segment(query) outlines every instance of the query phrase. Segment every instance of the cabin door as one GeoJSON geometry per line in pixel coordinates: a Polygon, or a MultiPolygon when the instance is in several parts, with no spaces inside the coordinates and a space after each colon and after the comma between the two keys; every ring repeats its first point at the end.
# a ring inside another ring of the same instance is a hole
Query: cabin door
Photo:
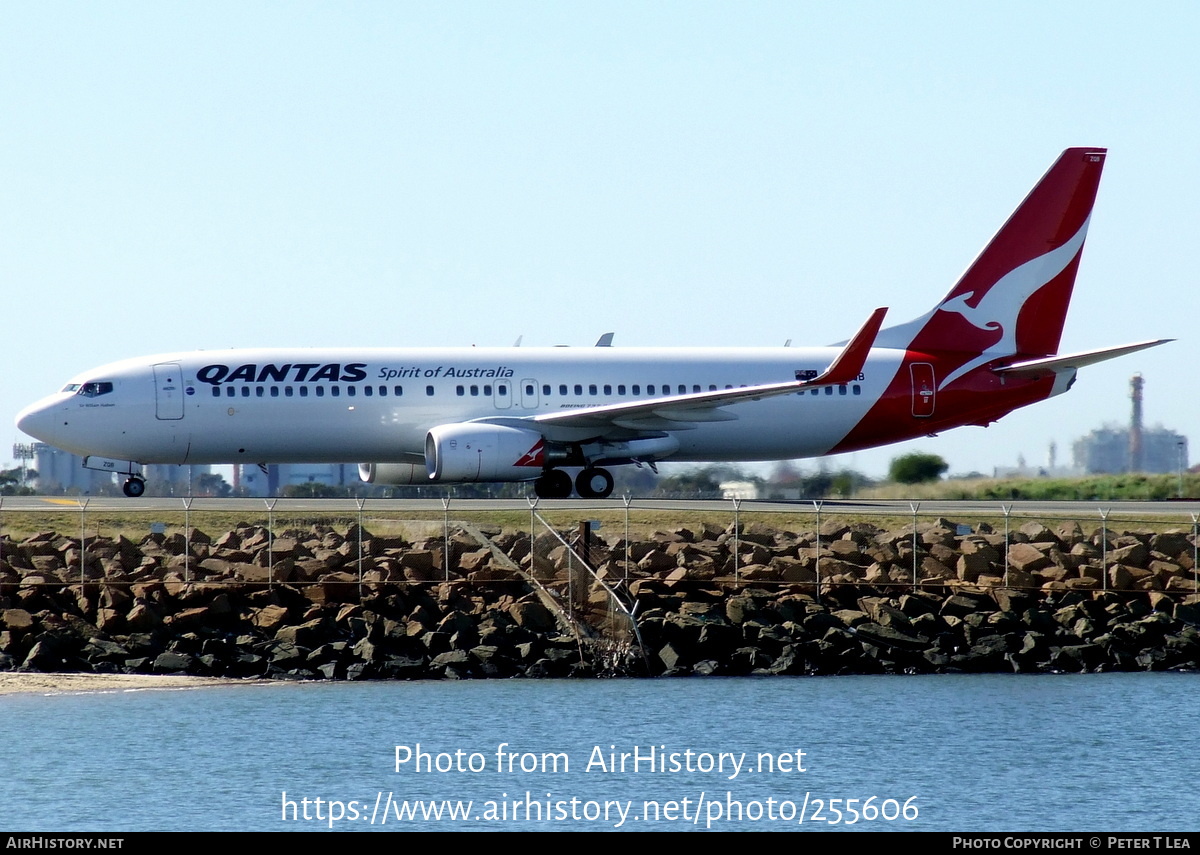
{"type": "Polygon", "coordinates": [[[506,380],[501,380],[496,383],[494,387],[494,403],[497,409],[507,409],[511,407],[512,403],[511,383],[506,380]]]}
{"type": "Polygon", "coordinates": [[[915,418],[926,418],[930,417],[934,414],[936,391],[934,367],[931,363],[911,363],[910,368],[910,373],[912,384],[912,413],[915,418]]]}
{"type": "Polygon", "coordinates": [[[153,366],[155,382],[156,418],[162,420],[177,420],[183,418],[184,412],[182,381],[179,363],[160,363],[153,366]]]}
{"type": "Polygon", "coordinates": [[[526,378],[521,381],[521,406],[526,409],[536,409],[539,404],[538,385],[536,380],[531,378],[526,378]]]}

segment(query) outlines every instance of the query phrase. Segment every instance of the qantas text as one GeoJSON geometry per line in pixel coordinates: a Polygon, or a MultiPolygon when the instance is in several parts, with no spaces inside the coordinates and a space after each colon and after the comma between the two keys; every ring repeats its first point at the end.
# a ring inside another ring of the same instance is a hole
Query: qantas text
{"type": "Polygon", "coordinates": [[[316,363],[257,364],[251,363],[241,365],[231,370],[229,366],[222,364],[207,365],[197,371],[197,380],[213,385],[235,382],[253,383],[276,382],[292,382],[296,383],[321,381],[344,382],[354,382],[366,379],[366,363],[351,363],[344,365],[337,363],[320,364],[316,363]]]}
{"type": "MultiPolygon", "coordinates": [[[[199,381],[216,386],[226,383],[258,383],[357,382],[367,379],[367,363],[305,363],[265,364],[247,363],[233,368],[223,364],[209,364],[198,370],[196,376],[199,381]]],[[[376,376],[382,380],[425,377],[468,378],[512,378],[515,370],[505,366],[467,367],[450,365],[422,368],[418,366],[396,367],[381,367],[376,376]]]]}

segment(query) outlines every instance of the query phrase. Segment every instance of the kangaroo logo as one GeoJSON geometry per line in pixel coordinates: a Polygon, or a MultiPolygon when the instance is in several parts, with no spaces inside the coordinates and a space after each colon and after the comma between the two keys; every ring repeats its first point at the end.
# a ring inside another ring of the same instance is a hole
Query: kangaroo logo
{"type": "Polygon", "coordinates": [[[939,391],[956,379],[977,367],[1001,356],[1008,356],[1017,353],[1016,332],[1018,315],[1030,297],[1060,274],[1078,254],[1084,242],[1090,218],[1090,214],[1074,236],[1061,246],[1018,266],[1000,278],[980,296],[973,307],[969,301],[976,297],[977,291],[972,291],[951,297],[938,306],[938,310],[958,314],[980,331],[1000,332],[1000,337],[979,355],[948,374],[939,385],[939,391]]]}
{"type": "Polygon", "coordinates": [[[534,445],[517,460],[513,464],[514,466],[529,467],[541,467],[544,463],[544,439],[539,439],[534,445]]]}

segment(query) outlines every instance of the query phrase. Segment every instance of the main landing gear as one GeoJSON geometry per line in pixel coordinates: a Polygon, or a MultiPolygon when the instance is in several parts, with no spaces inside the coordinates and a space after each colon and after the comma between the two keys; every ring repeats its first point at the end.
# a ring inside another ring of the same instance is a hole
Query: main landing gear
{"type": "MultiPolygon", "coordinates": [[[[575,490],[581,498],[607,498],[612,494],[614,487],[614,479],[606,469],[589,467],[582,470],[577,476],[574,483],[575,490]]],[[[569,475],[561,470],[553,469],[547,471],[533,483],[535,492],[539,498],[551,499],[569,498],[572,491],[572,483],[569,475]]]]}
{"type": "Polygon", "coordinates": [[[569,475],[561,470],[551,469],[543,473],[534,483],[535,494],[540,498],[567,498],[571,496],[572,483],[569,475]]]}
{"type": "Polygon", "coordinates": [[[577,476],[575,480],[576,491],[581,498],[607,498],[612,494],[614,487],[614,479],[606,469],[589,467],[582,470],[577,476]]]}
{"type": "Polygon", "coordinates": [[[132,498],[137,498],[143,496],[145,489],[145,481],[140,477],[136,476],[132,476],[124,482],[123,491],[126,496],[132,498]]]}

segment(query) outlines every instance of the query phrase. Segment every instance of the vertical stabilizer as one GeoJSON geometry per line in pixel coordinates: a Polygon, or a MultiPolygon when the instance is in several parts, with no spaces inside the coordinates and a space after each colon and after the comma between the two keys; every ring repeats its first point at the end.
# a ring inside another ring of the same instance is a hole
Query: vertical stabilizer
{"type": "Polygon", "coordinates": [[[960,364],[941,379],[942,387],[973,368],[1002,356],[1047,356],[1057,351],[1106,154],[1103,148],[1070,148],[1063,153],[1014,212],[937,307],[917,320],[881,332],[876,344],[931,353],[959,352],[964,356],[960,364]]]}

